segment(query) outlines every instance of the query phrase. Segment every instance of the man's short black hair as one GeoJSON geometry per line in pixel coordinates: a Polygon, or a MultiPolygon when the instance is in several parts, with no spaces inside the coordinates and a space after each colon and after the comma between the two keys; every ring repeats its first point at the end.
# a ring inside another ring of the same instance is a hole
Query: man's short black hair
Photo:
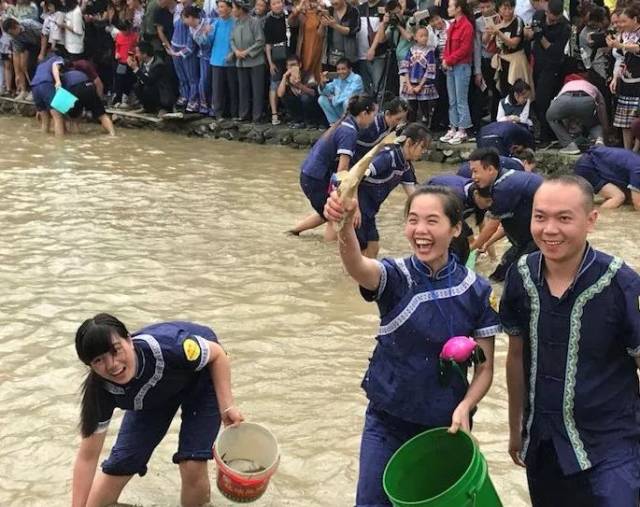
{"type": "Polygon", "coordinates": [[[152,44],[146,41],[141,41],[139,42],[138,42],[137,46],[140,52],[144,54],[149,56],[153,56],[154,54],[154,50],[152,44]]]}
{"type": "Polygon", "coordinates": [[[498,170],[500,169],[500,163],[499,152],[494,148],[478,148],[473,151],[469,157],[469,161],[480,161],[481,165],[485,168],[490,165],[494,167],[498,170]]]}
{"type": "Polygon", "coordinates": [[[344,57],[342,58],[340,58],[336,63],[336,67],[340,65],[344,65],[348,67],[350,69],[352,68],[352,64],[350,60],[344,57]]]}
{"type": "Polygon", "coordinates": [[[20,26],[19,22],[15,19],[13,18],[9,18],[4,21],[2,25],[2,31],[7,32],[11,31],[20,26]]]}
{"type": "Polygon", "coordinates": [[[552,14],[556,16],[559,16],[563,14],[564,10],[564,4],[563,0],[549,0],[548,5],[548,11],[552,14]]]}

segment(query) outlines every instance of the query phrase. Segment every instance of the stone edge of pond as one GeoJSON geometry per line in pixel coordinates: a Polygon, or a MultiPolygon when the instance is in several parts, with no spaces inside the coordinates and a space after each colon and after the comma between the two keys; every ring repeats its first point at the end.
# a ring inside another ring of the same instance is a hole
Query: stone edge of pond
{"type": "MultiPolygon", "coordinates": [[[[284,125],[256,124],[225,119],[219,120],[197,116],[193,118],[158,120],[154,117],[142,115],[122,116],[116,111],[110,111],[113,115],[116,126],[120,128],[155,130],[202,138],[211,138],[257,144],[262,144],[302,149],[309,149],[323,133],[320,129],[291,129],[284,125]]],[[[424,156],[423,160],[437,163],[458,164],[466,160],[476,146],[473,142],[454,146],[434,140],[428,153],[424,156]]],[[[539,171],[546,174],[570,172],[578,156],[560,154],[557,150],[536,151],[539,171]]],[[[36,112],[34,104],[26,101],[20,101],[0,96],[0,114],[34,117],[36,112]]]]}

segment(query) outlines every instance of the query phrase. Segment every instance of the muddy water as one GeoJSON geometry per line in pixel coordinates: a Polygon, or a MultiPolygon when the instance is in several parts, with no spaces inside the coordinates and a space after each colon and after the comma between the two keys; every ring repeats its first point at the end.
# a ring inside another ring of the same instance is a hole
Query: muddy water
{"type": "MultiPolygon", "coordinates": [[[[377,319],[375,306],[363,302],[342,270],[334,246],[323,245],[319,232],[297,239],[282,232],[310,210],[297,186],[298,166],[304,153],[287,149],[202,140],[124,130],[116,139],[106,139],[93,132],[59,143],[40,134],[31,122],[1,117],[0,195],[0,357],[0,506],[60,506],[69,504],[71,467],[77,442],[78,387],[84,370],[73,352],[73,333],[81,320],[101,310],[115,313],[132,328],[160,319],[191,319],[212,325],[232,357],[235,394],[247,418],[267,425],[280,438],[282,465],[260,506],[352,506],[365,401],[359,384],[373,345],[377,319]]],[[[494,386],[477,413],[475,432],[489,461],[492,479],[507,507],[527,506],[524,474],[507,460],[506,390],[504,374],[505,340],[502,335],[497,342],[497,368],[494,386]]],[[[179,478],[171,457],[178,443],[176,423],[152,457],[147,477],[134,479],[120,500],[149,507],[179,504],[179,478]]],[[[626,209],[603,216],[592,242],[598,247],[623,256],[633,266],[640,267],[638,215],[626,209]]],[[[408,251],[401,234],[402,194],[393,194],[379,216],[383,255],[400,256],[408,251]]],[[[441,167],[418,166],[421,181],[441,167]]],[[[112,425],[105,450],[111,448],[118,420],[112,425]]],[[[215,490],[214,505],[230,505],[215,490]]]]}

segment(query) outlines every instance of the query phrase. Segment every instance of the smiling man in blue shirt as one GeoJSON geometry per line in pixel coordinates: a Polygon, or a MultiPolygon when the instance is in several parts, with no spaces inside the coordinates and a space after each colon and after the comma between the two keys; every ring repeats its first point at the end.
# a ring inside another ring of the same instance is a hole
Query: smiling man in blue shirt
{"type": "Polygon", "coordinates": [[[535,193],[530,231],[539,250],[523,257],[509,270],[500,307],[501,324],[508,335],[507,380],[509,397],[510,455],[515,463],[526,467],[531,499],[534,507],[566,506],[637,507],[640,489],[640,401],[637,369],[640,364],[640,276],[621,260],[594,249],[587,243],[587,235],[594,227],[597,219],[592,188],[584,178],[572,175],[548,179],[535,193]]]}

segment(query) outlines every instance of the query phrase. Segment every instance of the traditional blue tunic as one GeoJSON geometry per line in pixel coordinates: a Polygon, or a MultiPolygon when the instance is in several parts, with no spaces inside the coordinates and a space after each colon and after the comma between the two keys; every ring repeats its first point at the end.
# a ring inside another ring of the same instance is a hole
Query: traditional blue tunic
{"type": "Polygon", "coordinates": [[[390,505],[382,489],[382,473],[390,456],[405,442],[414,435],[429,428],[450,425],[453,412],[465,395],[467,388],[463,378],[453,377],[447,386],[439,382],[439,354],[444,344],[450,337],[458,335],[473,336],[480,339],[494,336],[500,329],[497,315],[490,302],[492,291],[488,282],[456,261],[455,256],[450,256],[447,265],[435,273],[426,265],[413,256],[402,259],[384,259],[379,262],[381,273],[380,283],[377,291],[361,290],[364,299],[377,302],[381,319],[376,346],[362,385],[370,401],[365,423],[360,456],[360,478],[358,484],[357,505],[390,505]]]}
{"type": "Polygon", "coordinates": [[[637,506],[640,483],[640,408],[639,384],[635,359],[640,355],[640,277],[621,260],[587,247],[575,280],[560,299],[551,294],[544,275],[544,256],[538,251],[522,257],[508,274],[500,307],[500,318],[504,329],[509,335],[520,337],[524,342],[524,367],[527,392],[522,432],[523,442],[522,456],[526,463],[534,505],[551,505],[543,500],[553,494],[556,501],[564,505],[637,506]],[[554,477],[548,470],[557,470],[554,477]]]}
{"type": "Polygon", "coordinates": [[[178,408],[183,409],[178,451],[173,458],[175,463],[188,459],[204,460],[212,459],[212,446],[218,431],[220,419],[216,398],[207,365],[209,360],[209,348],[207,341],[217,341],[217,337],[210,328],[189,322],[176,321],[150,325],[133,334],[132,339],[137,362],[136,376],[127,384],[121,385],[102,380],[97,402],[99,414],[98,432],[106,430],[116,407],[126,410],[117,440],[108,459],[102,464],[103,472],[112,475],[144,475],[147,469],[146,465],[154,449],[164,436],[178,408]]]}

